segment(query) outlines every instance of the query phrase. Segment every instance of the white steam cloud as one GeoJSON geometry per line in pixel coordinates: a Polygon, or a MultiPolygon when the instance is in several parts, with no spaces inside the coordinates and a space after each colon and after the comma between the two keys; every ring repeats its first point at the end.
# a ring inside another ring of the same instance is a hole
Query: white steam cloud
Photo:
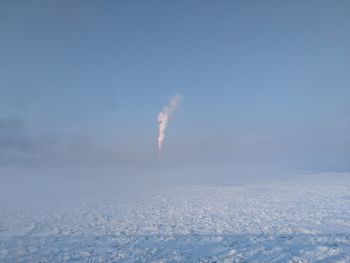
{"type": "Polygon", "coordinates": [[[159,156],[161,159],[162,146],[164,141],[165,135],[165,131],[172,114],[176,109],[178,107],[182,100],[182,96],[181,95],[177,95],[172,97],[169,104],[163,108],[163,109],[158,115],[159,131],[158,142],[159,156]]]}

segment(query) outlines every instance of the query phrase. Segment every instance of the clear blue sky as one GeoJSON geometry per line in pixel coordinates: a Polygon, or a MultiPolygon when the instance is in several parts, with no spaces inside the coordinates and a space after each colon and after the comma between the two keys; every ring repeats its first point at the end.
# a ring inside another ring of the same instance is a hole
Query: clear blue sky
{"type": "Polygon", "coordinates": [[[350,170],[350,1],[323,1],[0,1],[0,165],[88,163],[105,164],[157,164],[157,114],[175,93],[184,96],[183,104],[170,123],[165,141],[165,161],[173,165],[194,164],[198,165],[211,163],[224,165],[267,163],[286,166],[298,170],[350,170]]]}

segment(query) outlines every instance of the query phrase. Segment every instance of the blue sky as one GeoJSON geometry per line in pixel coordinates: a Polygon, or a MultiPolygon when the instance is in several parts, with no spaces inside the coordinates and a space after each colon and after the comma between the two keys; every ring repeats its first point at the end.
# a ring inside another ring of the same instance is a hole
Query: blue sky
{"type": "Polygon", "coordinates": [[[17,166],[29,164],[44,165],[86,164],[145,165],[157,164],[157,114],[173,95],[180,94],[184,97],[183,104],[170,123],[165,141],[165,162],[173,166],[212,164],[255,166],[262,163],[282,166],[297,170],[350,170],[350,34],[350,1],[333,1],[77,1],[0,1],[0,164],[17,166]]]}

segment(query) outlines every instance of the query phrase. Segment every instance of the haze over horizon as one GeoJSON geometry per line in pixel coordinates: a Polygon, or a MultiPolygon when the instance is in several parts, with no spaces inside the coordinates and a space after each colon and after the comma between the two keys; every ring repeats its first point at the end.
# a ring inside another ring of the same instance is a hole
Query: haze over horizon
{"type": "Polygon", "coordinates": [[[214,5],[209,1],[143,2],[107,1],[102,5],[92,1],[1,1],[0,6],[0,171],[12,167],[20,169],[70,167],[131,167],[142,170],[158,166],[157,140],[158,130],[156,119],[158,113],[172,95],[179,93],[185,97],[185,102],[168,128],[165,144],[165,156],[162,166],[176,173],[185,167],[220,167],[222,173],[244,167],[253,171],[263,167],[276,168],[294,171],[350,171],[350,74],[350,36],[348,32],[350,21],[348,1],[303,1],[283,2],[265,1],[222,1],[214,5]]]}

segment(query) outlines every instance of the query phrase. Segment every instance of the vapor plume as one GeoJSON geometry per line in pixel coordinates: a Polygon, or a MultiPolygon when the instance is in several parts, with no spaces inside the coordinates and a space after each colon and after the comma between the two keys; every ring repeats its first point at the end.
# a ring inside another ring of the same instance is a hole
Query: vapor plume
{"type": "Polygon", "coordinates": [[[164,107],[162,111],[158,113],[159,133],[158,140],[159,158],[161,158],[162,148],[165,136],[165,131],[172,114],[174,112],[181,102],[182,98],[182,96],[178,95],[172,97],[168,105],[164,107]]]}

